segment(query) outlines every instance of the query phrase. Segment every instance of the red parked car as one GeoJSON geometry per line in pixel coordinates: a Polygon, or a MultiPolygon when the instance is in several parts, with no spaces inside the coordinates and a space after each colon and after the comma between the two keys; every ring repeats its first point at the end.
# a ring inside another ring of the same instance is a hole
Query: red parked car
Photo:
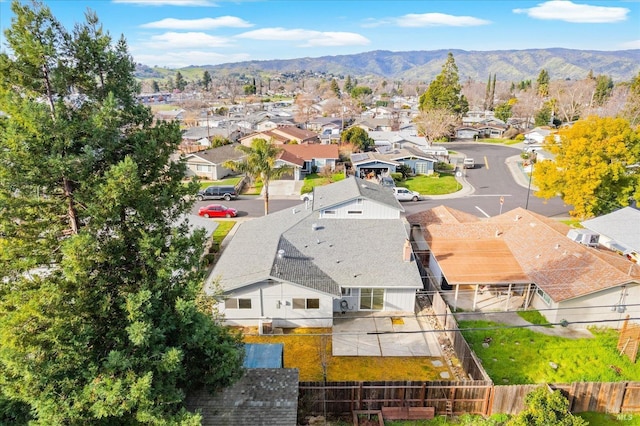
{"type": "Polygon", "coordinates": [[[205,218],[214,217],[224,217],[229,218],[237,216],[237,209],[229,208],[223,205],[216,204],[212,204],[207,206],[200,208],[198,212],[199,216],[204,216],[205,218]]]}

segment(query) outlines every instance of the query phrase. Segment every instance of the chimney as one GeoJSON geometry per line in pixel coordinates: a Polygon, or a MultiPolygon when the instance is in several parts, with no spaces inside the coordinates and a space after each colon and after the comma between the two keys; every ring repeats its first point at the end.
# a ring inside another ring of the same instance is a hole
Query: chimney
{"type": "Polygon", "coordinates": [[[403,248],[403,261],[406,262],[410,262],[412,259],[412,250],[411,245],[408,239],[406,239],[403,248]]]}

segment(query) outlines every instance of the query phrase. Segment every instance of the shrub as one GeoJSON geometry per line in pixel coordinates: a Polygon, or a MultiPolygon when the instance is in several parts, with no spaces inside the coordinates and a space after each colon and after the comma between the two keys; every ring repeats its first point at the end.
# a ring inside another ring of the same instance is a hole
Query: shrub
{"type": "Polygon", "coordinates": [[[395,182],[400,182],[406,179],[402,173],[391,173],[390,175],[395,182]]]}

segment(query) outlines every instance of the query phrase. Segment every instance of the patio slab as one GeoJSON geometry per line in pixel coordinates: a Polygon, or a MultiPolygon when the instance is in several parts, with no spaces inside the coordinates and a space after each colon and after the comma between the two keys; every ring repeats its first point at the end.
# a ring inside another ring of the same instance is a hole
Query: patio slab
{"type": "Polygon", "coordinates": [[[402,313],[392,317],[392,313],[365,314],[352,314],[346,317],[335,317],[332,335],[332,355],[337,356],[402,356],[406,357],[417,356],[423,356],[438,357],[442,356],[435,334],[423,328],[426,323],[418,321],[415,315],[410,313],[402,313]],[[395,324],[392,318],[396,318],[395,324]]]}

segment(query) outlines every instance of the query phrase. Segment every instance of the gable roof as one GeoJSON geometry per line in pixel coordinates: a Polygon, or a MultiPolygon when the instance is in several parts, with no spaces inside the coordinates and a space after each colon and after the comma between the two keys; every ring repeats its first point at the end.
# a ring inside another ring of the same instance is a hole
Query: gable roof
{"type": "Polygon", "coordinates": [[[317,210],[328,209],[343,203],[360,198],[366,198],[379,203],[396,209],[403,212],[405,210],[396,198],[391,190],[376,183],[365,180],[354,176],[326,186],[318,186],[314,188],[313,210],[317,210]]]}
{"type": "Polygon", "coordinates": [[[463,212],[453,213],[454,209],[439,207],[429,212],[422,212],[408,217],[409,222],[421,224],[425,232],[425,238],[450,284],[501,284],[533,282],[557,302],[585,295],[608,288],[640,280],[640,267],[613,252],[591,248],[575,242],[566,237],[569,227],[559,222],[520,208],[485,220],[473,219],[463,212]],[[474,268],[467,268],[466,263],[474,263],[474,268]]]}
{"type": "Polygon", "coordinates": [[[328,205],[342,203],[360,197],[402,208],[389,189],[357,178],[349,178],[333,184],[315,188],[313,209],[300,205],[292,209],[282,210],[241,224],[207,279],[206,288],[211,291],[213,282],[218,281],[224,291],[228,292],[257,283],[269,280],[284,281],[320,292],[339,297],[341,287],[422,288],[422,282],[415,260],[404,262],[402,258],[402,250],[408,237],[406,222],[401,219],[332,219],[321,217],[321,210],[328,205]]]}
{"type": "Polygon", "coordinates": [[[187,161],[192,158],[196,158],[214,164],[220,164],[228,160],[239,160],[246,155],[236,149],[237,144],[230,144],[219,147],[209,149],[192,153],[185,156],[187,161]]]}
{"type": "Polygon", "coordinates": [[[611,213],[582,222],[584,227],[607,237],[635,251],[640,252],[640,211],[631,207],[625,207],[611,213]]]}

